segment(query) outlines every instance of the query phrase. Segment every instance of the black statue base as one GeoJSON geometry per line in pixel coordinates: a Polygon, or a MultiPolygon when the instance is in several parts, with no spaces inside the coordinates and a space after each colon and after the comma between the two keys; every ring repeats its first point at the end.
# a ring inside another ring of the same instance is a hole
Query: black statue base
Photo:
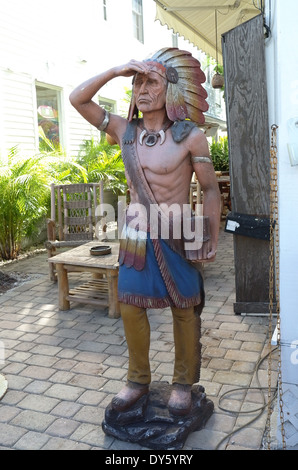
{"type": "Polygon", "coordinates": [[[204,427],[207,421],[213,413],[214,407],[213,402],[207,399],[202,386],[196,385],[192,387],[192,407],[190,413],[184,416],[175,416],[168,411],[167,404],[171,391],[171,385],[166,382],[155,382],[150,385],[150,393],[140,398],[132,407],[125,411],[119,412],[112,409],[111,404],[106,408],[105,414],[105,418],[102,424],[103,431],[108,435],[127,442],[137,443],[142,446],[152,449],[161,450],[178,450],[183,448],[186,439],[191,432],[199,430],[204,427]]]}

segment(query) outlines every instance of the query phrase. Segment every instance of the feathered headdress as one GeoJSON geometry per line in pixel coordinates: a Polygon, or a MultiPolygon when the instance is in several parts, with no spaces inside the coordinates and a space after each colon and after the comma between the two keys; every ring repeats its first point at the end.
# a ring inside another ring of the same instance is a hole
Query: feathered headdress
{"type": "MultiPolygon", "coordinates": [[[[167,80],[166,109],[168,117],[172,122],[188,119],[199,124],[203,124],[205,120],[203,113],[207,111],[209,106],[206,100],[208,95],[202,84],[206,80],[205,75],[201,68],[199,61],[192,56],[190,52],[173,48],[166,47],[158,51],[149,59],[144,61],[152,66],[152,70],[162,75],[167,80]]],[[[132,98],[128,118],[130,122],[134,115],[139,113],[135,102],[134,93],[132,93],[132,98]]]]}

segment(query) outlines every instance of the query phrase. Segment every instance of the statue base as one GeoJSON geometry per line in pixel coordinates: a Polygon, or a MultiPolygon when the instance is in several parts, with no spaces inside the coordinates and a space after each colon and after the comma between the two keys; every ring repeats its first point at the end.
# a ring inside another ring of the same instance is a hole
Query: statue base
{"type": "Polygon", "coordinates": [[[182,416],[178,416],[174,415],[168,410],[167,405],[171,391],[171,385],[166,382],[153,382],[150,386],[150,391],[148,395],[142,397],[131,407],[125,411],[119,412],[112,409],[111,404],[106,408],[104,421],[102,423],[102,428],[105,434],[112,436],[123,441],[135,443],[148,448],[158,450],[178,450],[183,448],[186,439],[191,432],[199,430],[204,427],[214,410],[214,405],[212,401],[207,399],[202,386],[196,385],[192,387],[192,407],[189,414],[182,416]]]}

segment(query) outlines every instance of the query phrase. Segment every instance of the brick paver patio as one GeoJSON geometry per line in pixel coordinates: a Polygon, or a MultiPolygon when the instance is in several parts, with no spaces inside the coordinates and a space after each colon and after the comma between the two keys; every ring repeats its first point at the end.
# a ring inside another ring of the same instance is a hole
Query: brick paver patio
{"type": "MultiPolygon", "coordinates": [[[[59,311],[57,304],[57,285],[49,281],[46,254],[42,253],[15,263],[8,264],[0,269],[4,272],[24,272],[33,276],[30,280],[0,296],[0,340],[5,349],[5,357],[0,366],[0,373],[8,380],[8,390],[0,402],[0,449],[52,450],[99,449],[141,449],[138,445],[119,441],[104,434],[101,428],[105,410],[113,395],[122,387],[125,380],[128,361],[125,339],[121,319],[109,319],[106,310],[96,310],[91,306],[75,305],[68,311],[59,311]]],[[[203,430],[191,433],[185,444],[185,449],[195,450],[234,449],[254,450],[263,448],[263,437],[266,426],[267,411],[253,411],[262,406],[263,400],[261,393],[248,387],[257,386],[255,369],[258,362],[268,351],[268,316],[237,316],[233,311],[235,292],[232,236],[221,231],[217,262],[205,266],[204,272],[206,296],[206,306],[202,315],[202,332],[203,358],[201,382],[208,396],[215,403],[215,411],[203,430]],[[240,432],[229,435],[244,423],[248,423],[240,432]],[[231,390],[230,394],[222,395],[231,390]]],[[[173,362],[173,346],[171,314],[169,308],[163,311],[151,310],[149,315],[152,333],[151,348],[151,362],[154,381],[171,381],[173,362]]],[[[261,364],[258,376],[263,387],[267,387],[267,360],[261,364]]],[[[74,283],[86,275],[72,274],[74,283]]]]}

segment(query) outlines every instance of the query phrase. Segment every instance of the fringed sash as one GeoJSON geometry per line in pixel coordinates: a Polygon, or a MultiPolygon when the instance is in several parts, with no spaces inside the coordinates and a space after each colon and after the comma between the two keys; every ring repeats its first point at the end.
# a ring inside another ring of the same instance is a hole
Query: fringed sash
{"type": "Polygon", "coordinates": [[[146,257],[146,247],[147,233],[141,230],[137,227],[130,227],[128,221],[123,227],[121,234],[120,242],[119,257],[119,265],[125,264],[128,268],[133,266],[136,270],[140,271],[144,268],[146,257]]]}
{"type": "MultiPolygon", "coordinates": [[[[169,238],[163,238],[166,243],[178,254],[187,259],[192,260],[198,259],[198,252],[202,248],[185,250],[185,240],[182,236],[178,238],[173,237],[174,228],[172,220],[160,210],[154,195],[146,178],[137,153],[135,140],[136,135],[137,121],[133,121],[128,124],[126,132],[123,139],[122,152],[122,156],[125,167],[128,174],[138,195],[139,203],[145,207],[148,218],[151,211],[156,211],[154,219],[158,221],[158,231],[162,229],[164,223],[167,229],[162,233],[167,233],[166,230],[169,230],[169,238]]],[[[138,270],[143,269],[145,263],[146,249],[146,234],[137,226],[130,228],[131,220],[124,225],[120,243],[120,249],[119,264],[125,263],[128,266],[133,266],[138,270]]],[[[203,217],[203,231],[201,243],[206,242],[210,239],[209,230],[209,221],[208,217],[203,217]]],[[[193,126],[183,126],[183,138],[187,137],[193,126]]],[[[150,233],[149,220],[147,220],[148,230],[150,233]]],[[[157,246],[154,239],[156,237],[152,237],[154,245],[157,246]]],[[[180,221],[182,234],[182,216],[180,221]]],[[[174,139],[181,142],[182,138],[176,139],[174,139]]]]}

